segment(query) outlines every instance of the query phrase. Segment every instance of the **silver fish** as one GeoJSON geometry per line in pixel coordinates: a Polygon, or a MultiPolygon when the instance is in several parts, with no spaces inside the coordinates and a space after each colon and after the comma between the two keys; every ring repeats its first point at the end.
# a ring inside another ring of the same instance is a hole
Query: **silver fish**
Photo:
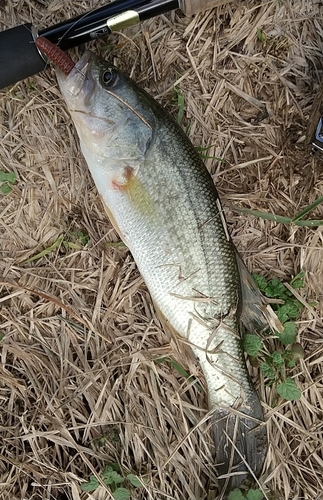
{"type": "Polygon", "coordinates": [[[243,291],[249,292],[249,303],[259,303],[259,308],[253,314],[253,320],[262,324],[261,314],[262,302],[258,297],[251,278],[238,257],[228,231],[220,201],[212,180],[200,157],[183,131],[156,101],[115,67],[87,51],[68,76],[57,70],[58,81],[79,136],[81,148],[110,219],[122,239],[129,248],[149,290],[157,310],[163,319],[165,327],[189,344],[201,366],[207,383],[209,404],[213,417],[216,458],[222,491],[227,491],[241,484],[251,472],[256,478],[260,474],[267,448],[266,432],[261,405],[248,373],[241,344],[242,319],[246,320],[248,307],[243,299],[243,291]]]}

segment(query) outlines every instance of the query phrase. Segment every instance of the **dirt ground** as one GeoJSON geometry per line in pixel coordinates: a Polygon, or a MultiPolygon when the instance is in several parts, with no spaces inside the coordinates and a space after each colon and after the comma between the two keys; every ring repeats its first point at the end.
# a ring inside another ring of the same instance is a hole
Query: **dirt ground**
{"type": "MultiPolygon", "coordinates": [[[[91,493],[81,490],[81,484],[113,462],[118,462],[124,475],[133,472],[144,480],[142,488],[131,488],[133,499],[214,499],[216,495],[215,453],[205,393],[198,388],[206,383],[194,360],[184,355],[159,324],[148,292],[127,249],[121,244],[106,216],[78,145],[76,134],[57,85],[52,68],[0,92],[0,171],[16,173],[17,179],[10,194],[0,194],[1,341],[0,346],[0,498],[4,500],[38,499],[67,500],[112,498],[104,484],[91,493]],[[165,357],[179,363],[199,380],[199,387],[188,381],[167,361],[155,362],[165,357]]],[[[323,76],[323,6],[320,0],[242,0],[233,2],[188,19],[179,10],[153,19],[91,44],[91,48],[109,58],[152,94],[176,118],[179,110],[174,86],[184,98],[183,124],[195,146],[208,147],[206,163],[221,195],[231,234],[249,269],[270,278],[277,277],[287,282],[301,270],[305,271],[305,286],[299,291],[306,308],[297,322],[298,339],[305,351],[305,357],[291,372],[303,394],[297,402],[278,401],[274,389],[266,385],[259,369],[253,369],[254,380],[262,401],[268,428],[269,450],[261,483],[275,495],[267,498],[317,500],[323,497],[323,378],[322,228],[282,224],[237,211],[240,207],[292,218],[323,194],[323,160],[304,151],[305,133],[313,100],[323,76]]],[[[0,30],[30,21],[43,28],[106,3],[104,1],[0,1],[0,30]]],[[[320,204],[308,218],[323,220],[323,208],[320,204]]]]}

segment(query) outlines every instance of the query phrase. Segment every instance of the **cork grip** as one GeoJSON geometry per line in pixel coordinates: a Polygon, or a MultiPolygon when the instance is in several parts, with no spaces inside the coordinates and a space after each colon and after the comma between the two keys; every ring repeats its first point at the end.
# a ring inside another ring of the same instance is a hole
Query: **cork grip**
{"type": "Polygon", "coordinates": [[[208,10],[231,2],[235,0],[202,0],[204,1],[198,0],[179,0],[179,8],[189,17],[201,11],[208,10]]]}

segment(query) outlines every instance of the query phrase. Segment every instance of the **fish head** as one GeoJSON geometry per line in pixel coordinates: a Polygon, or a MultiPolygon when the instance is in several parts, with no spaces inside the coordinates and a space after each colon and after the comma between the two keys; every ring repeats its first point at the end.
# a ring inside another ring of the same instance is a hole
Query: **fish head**
{"type": "Polygon", "coordinates": [[[86,157],[91,156],[101,160],[111,160],[105,165],[114,164],[114,168],[124,169],[130,167],[135,171],[141,166],[152,139],[155,126],[155,116],[147,104],[140,89],[116,67],[91,52],[86,52],[67,76],[56,68],[56,72],[59,85],[72,117],[80,139],[82,150],[87,152],[86,157]]]}

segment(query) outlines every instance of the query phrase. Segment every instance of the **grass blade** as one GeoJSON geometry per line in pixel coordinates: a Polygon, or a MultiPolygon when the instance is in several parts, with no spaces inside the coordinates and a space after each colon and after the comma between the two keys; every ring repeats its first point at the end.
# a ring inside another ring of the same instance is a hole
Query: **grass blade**
{"type": "Polygon", "coordinates": [[[311,204],[303,210],[291,220],[294,224],[297,220],[298,221],[308,214],[308,213],[314,209],[320,204],[323,202],[323,196],[321,196],[311,204]]]}
{"type": "Polygon", "coordinates": [[[45,249],[41,252],[31,257],[25,261],[23,262],[26,263],[32,262],[39,259],[48,254],[54,250],[58,247],[59,247],[62,242],[64,238],[64,236],[60,236],[53,244],[45,249]]]}
{"type": "Polygon", "coordinates": [[[154,362],[158,364],[165,362],[169,362],[171,365],[180,375],[189,380],[190,379],[195,380],[194,385],[196,385],[200,391],[205,392],[201,385],[196,381],[195,377],[189,374],[180,364],[168,357],[164,357],[154,360],[154,362]]]}
{"type": "Polygon", "coordinates": [[[180,125],[182,122],[183,117],[184,113],[184,109],[185,103],[184,97],[181,93],[178,87],[174,86],[174,90],[176,94],[178,110],[177,119],[177,123],[180,125]]]}
{"type": "Polygon", "coordinates": [[[282,223],[291,223],[292,219],[288,217],[285,217],[269,213],[262,212],[250,209],[234,207],[234,210],[240,212],[245,213],[259,217],[263,219],[269,220],[282,223]]]}
{"type": "Polygon", "coordinates": [[[315,227],[322,226],[323,224],[323,220],[297,220],[294,222],[293,220],[291,223],[298,226],[305,227],[315,227]]]}
{"type": "Polygon", "coordinates": [[[286,217],[269,213],[257,211],[255,210],[243,208],[233,207],[233,210],[239,212],[246,213],[266,220],[270,220],[278,223],[289,224],[304,227],[317,227],[323,225],[323,220],[298,220],[300,214],[294,218],[286,217]]]}

